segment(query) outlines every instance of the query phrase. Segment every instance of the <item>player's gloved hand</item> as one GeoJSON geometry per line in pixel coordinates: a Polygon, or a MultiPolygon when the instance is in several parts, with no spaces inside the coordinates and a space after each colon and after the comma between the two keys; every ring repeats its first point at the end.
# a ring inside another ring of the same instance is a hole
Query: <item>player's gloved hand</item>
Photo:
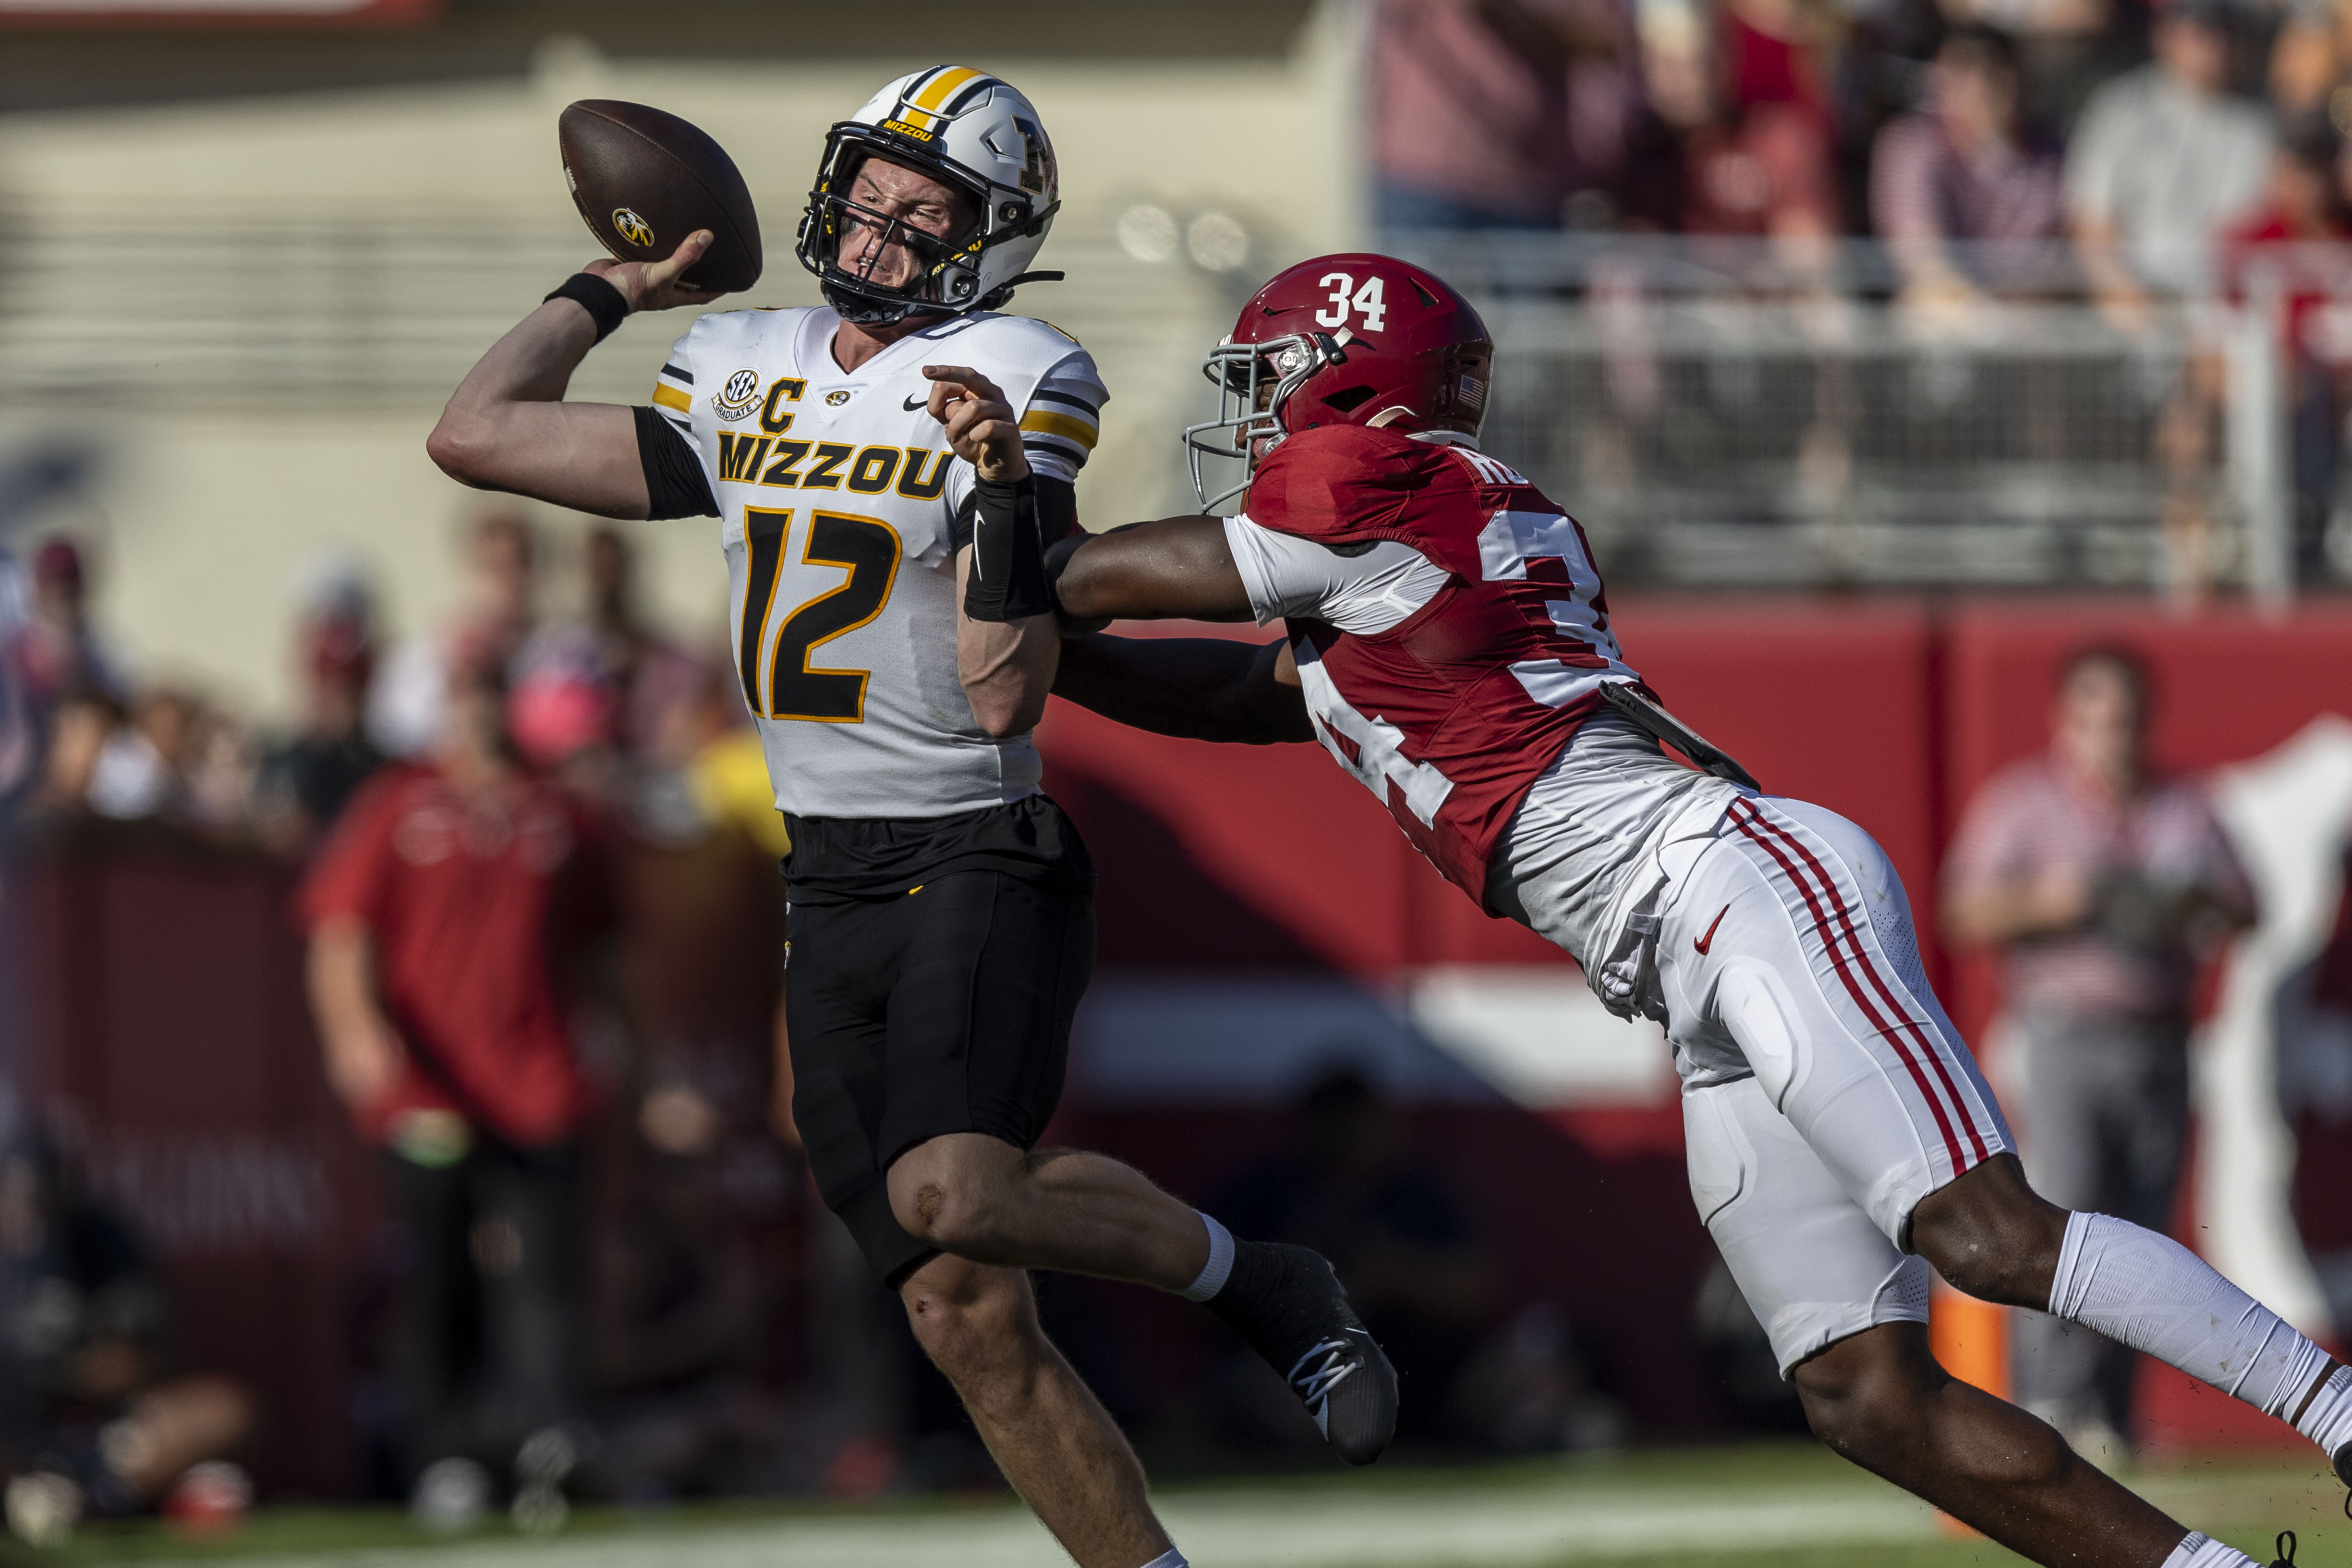
{"type": "Polygon", "coordinates": [[[678,277],[706,252],[715,237],[709,230],[695,230],[664,262],[624,262],[605,258],[586,264],[581,270],[604,279],[619,291],[631,312],[708,302],[719,297],[717,293],[683,288],[678,285],[678,277]]]}
{"type": "Polygon", "coordinates": [[[928,405],[930,416],[943,425],[950,449],[972,465],[982,481],[1011,484],[1029,476],[1031,471],[1022,443],[1018,419],[1001,389],[978,370],[963,366],[925,365],[922,373],[932,381],[928,405]]]}

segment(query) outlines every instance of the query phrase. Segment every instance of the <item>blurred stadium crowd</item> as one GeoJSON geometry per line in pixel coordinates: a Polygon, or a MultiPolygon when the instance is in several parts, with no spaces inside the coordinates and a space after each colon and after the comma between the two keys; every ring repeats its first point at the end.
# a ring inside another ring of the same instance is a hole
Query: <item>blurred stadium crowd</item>
{"type": "MultiPolygon", "coordinates": [[[[1607,374],[1572,414],[1563,395],[1543,412],[1559,433],[1581,423],[1580,448],[1537,469],[1580,496],[1604,526],[1634,487],[1669,517],[1688,504],[1657,497],[1764,441],[1807,495],[1793,510],[1834,522],[1875,459],[1879,489],[1905,489],[1904,464],[1950,464],[1963,447],[2054,479],[2058,465],[2130,458],[2158,480],[2162,559],[2150,574],[2187,596],[2235,578],[2316,584],[2345,576],[2337,491],[2351,338],[2339,242],[2352,232],[2352,32],[2333,5],[2202,0],[1387,0],[1377,8],[1371,55],[1376,216],[1391,240],[1451,272],[1488,271],[1526,289],[1572,278],[1590,307],[1607,374]],[[1768,298],[1790,303],[1805,375],[1780,383],[1804,414],[1780,443],[1770,415],[1645,458],[1641,432],[1695,401],[1673,361],[1706,360],[1721,401],[1724,362],[1767,336],[1739,309],[1768,298]],[[2273,373],[2232,373],[2233,323],[2252,318],[2278,357],[2290,472],[2244,489],[2245,452],[2224,452],[2227,406],[2244,416],[2273,373]],[[2105,355],[2137,360],[2153,407],[2118,440],[2112,412],[2064,370],[2105,355]],[[1989,441],[2000,418],[1979,395],[2003,360],[2042,362],[1995,397],[2032,403],[2033,426],[1989,441]],[[1675,345],[1653,302],[1695,292],[1716,302],[1713,342],[1675,345]],[[2228,512],[2263,513],[2272,481],[2282,515],[2276,546],[2232,544],[2228,512]],[[1885,301],[1895,342],[1877,346],[1853,300],[1885,301]],[[2208,480],[2226,460],[2241,492],[2224,500],[2208,480]],[[1892,352],[1902,373],[1873,384],[1866,365],[1892,352]],[[1874,427],[1932,424],[1927,441],[1874,427]],[[2078,300],[2091,312],[2061,320],[2048,307],[2078,300]]],[[[1997,563],[1967,561],[1953,527],[2016,505],[1962,482],[1971,502],[1945,514],[1945,575],[2000,575],[1997,563]]],[[[2063,493],[2043,522],[2083,530],[2100,508],[2094,486],[2063,493]]],[[[1748,497],[1696,503],[1717,516],[1755,519],[1772,477],[1745,469],[1748,497]]],[[[1867,579],[1889,568],[1862,552],[1826,569],[1867,579]]],[[[2027,550],[2044,580],[2084,570],[2027,550]]],[[[1558,438],[1537,435],[1520,460],[1538,464],[1558,438]]],[[[1691,581],[1635,553],[1622,567],[1691,581]]],[[[1898,510],[1874,494],[1862,512],[1898,510]]]]}
{"type": "Polygon", "coordinates": [[[1378,217],[1388,229],[1580,230],[1759,237],[1797,242],[1874,235],[1894,246],[1906,293],[1924,304],[2053,286],[2036,243],[2071,238],[2104,307],[2126,322],[2150,291],[2177,292],[2203,281],[2221,247],[2340,237],[2352,207],[2352,172],[2338,166],[2352,108],[2352,37],[2334,6],[2210,0],[1385,0],[1378,8],[1372,61],[1378,217]]]}

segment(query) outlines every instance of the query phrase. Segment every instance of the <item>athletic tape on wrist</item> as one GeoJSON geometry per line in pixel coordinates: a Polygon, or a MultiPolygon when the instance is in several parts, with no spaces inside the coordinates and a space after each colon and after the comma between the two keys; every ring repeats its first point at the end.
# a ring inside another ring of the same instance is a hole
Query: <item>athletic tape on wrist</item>
{"type": "Polygon", "coordinates": [[[543,298],[543,302],[562,299],[573,300],[586,310],[597,327],[596,341],[600,343],[620,325],[629,312],[629,303],[617,286],[593,274],[583,272],[574,274],[543,298]]]}

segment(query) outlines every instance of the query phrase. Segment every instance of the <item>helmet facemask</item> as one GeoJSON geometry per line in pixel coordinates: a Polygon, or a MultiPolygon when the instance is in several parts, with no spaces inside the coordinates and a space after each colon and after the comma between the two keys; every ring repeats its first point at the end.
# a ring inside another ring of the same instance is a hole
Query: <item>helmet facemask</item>
{"type": "Polygon", "coordinates": [[[984,288],[982,262],[989,250],[1011,241],[1043,235],[1059,203],[1039,211],[1029,198],[992,188],[959,165],[919,148],[902,137],[852,121],[835,126],[802,222],[797,251],[804,266],[818,276],[823,296],[845,321],[861,326],[890,326],[919,314],[950,315],[998,308],[1010,295],[1012,279],[992,290],[984,288]],[[971,216],[944,236],[857,202],[852,195],[859,172],[875,157],[913,171],[946,185],[971,216]],[[872,274],[895,249],[913,258],[917,268],[909,279],[895,284],[877,281],[872,274]],[[858,262],[845,265],[841,258],[845,241],[858,228],[879,229],[880,239],[858,262]]]}
{"type": "Polygon", "coordinates": [[[1211,351],[1203,366],[1204,374],[1219,387],[1218,417],[1185,427],[1182,433],[1192,482],[1204,511],[1246,492],[1261,462],[1287,433],[1283,416],[1287,401],[1313,376],[1347,360],[1344,331],[1337,337],[1322,331],[1301,332],[1258,342],[1235,342],[1229,337],[1211,351]],[[1202,466],[1204,457],[1239,460],[1242,466],[1237,482],[1212,496],[1202,466]]]}

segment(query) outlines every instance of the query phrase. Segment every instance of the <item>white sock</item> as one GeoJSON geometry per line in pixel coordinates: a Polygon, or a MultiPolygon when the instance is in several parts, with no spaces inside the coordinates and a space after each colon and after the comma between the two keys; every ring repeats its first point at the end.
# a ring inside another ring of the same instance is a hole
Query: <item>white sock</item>
{"type": "MultiPolygon", "coordinates": [[[[2070,1215],[2047,1310],[2168,1363],[2276,1417],[2288,1420],[2328,1359],[2326,1353],[2176,1241],[2111,1216],[2077,1212],[2070,1215]]],[[[2325,1390],[2313,1406],[2326,1403],[2334,1415],[2336,1404],[2325,1390]]]]}
{"type": "Polygon", "coordinates": [[[2250,1556],[2200,1532],[2191,1532],[2184,1538],[2165,1561],[2160,1568],[2262,1568],[2250,1556]]]}
{"type": "Polygon", "coordinates": [[[2339,1366],[2325,1386],[2313,1395],[2309,1405],[2294,1423],[2298,1431],[2319,1446],[2331,1458],[2348,1442],[2352,1442],[2352,1367],[2339,1366]]]}
{"type": "MultiPolygon", "coordinates": [[[[1214,1297],[1224,1285],[1231,1272],[1234,1251],[1234,1241],[1229,1230],[1213,1217],[1202,1212],[1199,1215],[1207,1229],[1210,1244],[1209,1258],[1193,1282],[1180,1293],[1190,1301],[1204,1302],[1214,1297]]],[[[1182,1559],[1172,1552],[1143,1568],[1183,1568],[1182,1559]]]]}
{"type": "Polygon", "coordinates": [[[1191,1568],[1187,1561],[1179,1551],[1171,1547],[1170,1551],[1143,1564],[1141,1568],[1191,1568]]]}

